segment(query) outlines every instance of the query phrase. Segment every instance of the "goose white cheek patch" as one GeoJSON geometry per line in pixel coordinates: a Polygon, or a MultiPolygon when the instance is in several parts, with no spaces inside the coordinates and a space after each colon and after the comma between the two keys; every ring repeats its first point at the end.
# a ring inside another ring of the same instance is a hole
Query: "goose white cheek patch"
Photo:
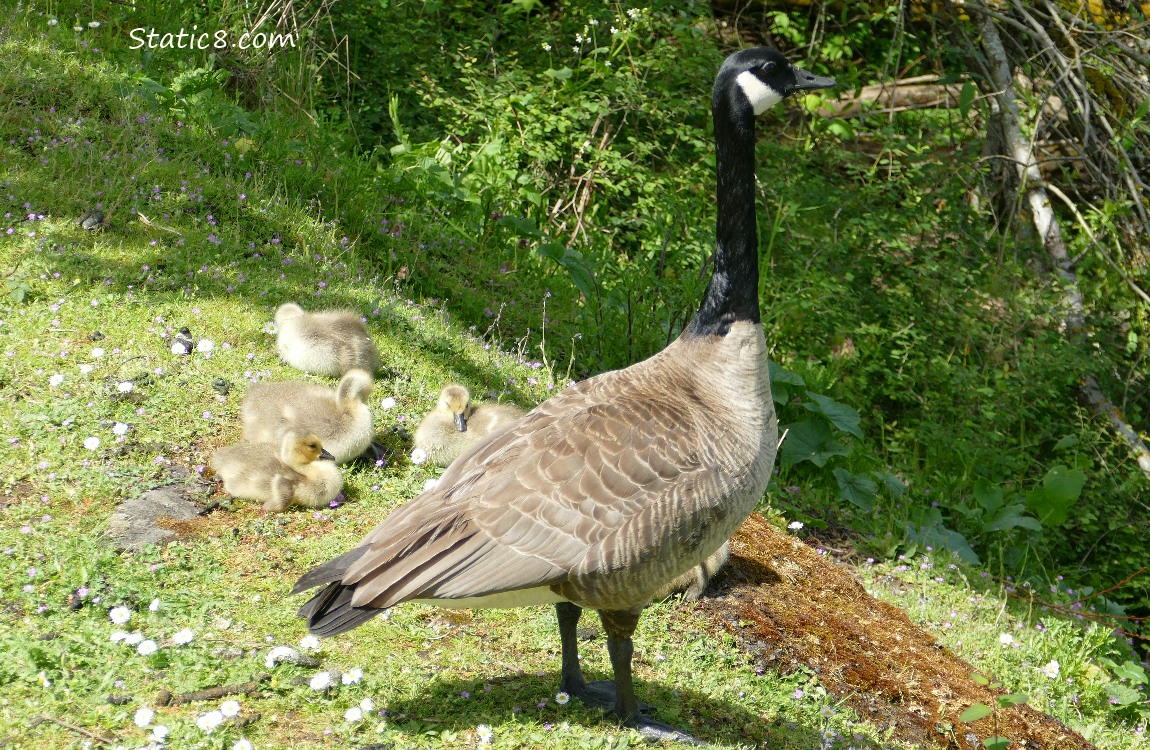
{"type": "Polygon", "coordinates": [[[751,104],[756,115],[760,114],[781,101],[784,97],[774,89],[763,82],[750,71],[744,71],[737,76],[736,81],[740,88],[751,104]]]}

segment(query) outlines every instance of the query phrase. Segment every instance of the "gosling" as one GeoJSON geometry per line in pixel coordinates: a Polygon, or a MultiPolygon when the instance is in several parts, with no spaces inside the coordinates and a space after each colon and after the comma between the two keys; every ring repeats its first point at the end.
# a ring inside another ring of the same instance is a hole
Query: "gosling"
{"type": "Polygon", "coordinates": [[[659,590],[654,597],[655,600],[664,599],[676,594],[682,594],[683,601],[696,601],[700,599],[708,583],[729,560],[729,542],[724,542],[720,548],[713,553],[701,564],[682,574],[659,590]]]}
{"type": "Polygon", "coordinates": [[[237,444],[218,449],[211,458],[210,465],[223,482],[225,491],[232,496],[262,502],[265,511],[280,512],[292,505],[314,508],[326,507],[340,492],[343,483],[342,474],[315,434],[302,435],[288,431],[279,444],[271,443],[237,444]]]}
{"type": "Polygon", "coordinates": [[[257,383],[250,388],[242,404],[243,440],[250,443],[279,443],[287,432],[316,435],[337,464],[345,464],[362,455],[371,445],[375,435],[371,411],[367,402],[373,386],[372,376],[362,369],[351,369],[342,378],[334,390],[319,384],[299,381],[257,383]]]}
{"type": "Polygon", "coordinates": [[[282,360],[289,365],[307,373],[338,378],[355,367],[374,374],[378,369],[380,362],[378,351],[359,315],[352,311],[336,310],[305,312],[298,304],[286,303],[278,308],[275,315],[277,330],[277,349],[282,360]]]}
{"type": "Polygon", "coordinates": [[[467,449],[517,421],[525,414],[523,410],[511,404],[495,403],[471,404],[469,391],[463,385],[451,384],[442,389],[435,409],[428,413],[415,431],[414,446],[425,451],[430,461],[438,466],[446,467],[467,449]]]}

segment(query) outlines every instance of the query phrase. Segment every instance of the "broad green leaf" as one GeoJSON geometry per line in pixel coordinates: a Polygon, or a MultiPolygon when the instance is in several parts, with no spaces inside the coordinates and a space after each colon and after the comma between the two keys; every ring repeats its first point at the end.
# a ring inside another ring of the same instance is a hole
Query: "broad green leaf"
{"type": "Polygon", "coordinates": [[[560,81],[569,79],[573,75],[573,70],[567,66],[559,69],[549,69],[544,72],[544,75],[555,80],[560,80],[560,81]]]}
{"type": "Polygon", "coordinates": [[[990,679],[984,675],[976,672],[971,674],[971,679],[977,684],[982,686],[986,686],[990,684],[990,679]]]}
{"type": "Polygon", "coordinates": [[[958,103],[958,107],[962,118],[966,118],[976,95],[976,89],[972,81],[968,79],[964,84],[960,92],[958,103]]]}
{"type": "Polygon", "coordinates": [[[809,400],[804,403],[804,407],[810,411],[821,414],[827,418],[835,427],[862,439],[863,435],[859,427],[859,413],[853,408],[826,396],[808,391],[806,395],[809,400]]]}
{"type": "Polygon", "coordinates": [[[946,527],[937,508],[932,508],[928,514],[921,515],[915,520],[907,521],[904,525],[905,534],[909,540],[922,546],[929,546],[948,549],[965,562],[976,565],[981,564],[979,557],[962,534],[946,527]]]}
{"type": "Polygon", "coordinates": [[[1061,465],[1054,465],[1047,473],[1041,485],[1030,492],[1027,496],[1028,505],[1046,526],[1059,526],[1067,520],[1070,510],[1078,500],[1086,481],[1086,475],[1078,469],[1071,469],[1061,465]]]}
{"type": "Polygon", "coordinates": [[[788,404],[806,385],[801,376],[770,360],[768,366],[772,389],[773,400],[780,405],[788,404]]]}
{"type": "Polygon", "coordinates": [[[832,438],[830,428],[823,420],[809,419],[804,421],[781,426],[780,435],[785,432],[786,436],[779,451],[779,459],[781,466],[788,467],[808,459],[817,466],[824,466],[829,459],[838,455],[848,455],[848,450],[832,438]]]}
{"type": "Polygon", "coordinates": [[[981,703],[975,703],[959,715],[959,721],[966,723],[974,722],[987,716],[993,712],[993,708],[981,703]]]}
{"type": "Polygon", "coordinates": [[[1012,706],[1024,704],[1029,700],[1029,696],[1025,694],[1018,693],[1014,694],[1010,694],[998,697],[997,701],[998,707],[1005,708],[1012,706]]]}
{"type": "Polygon", "coordinates": [[[874,497],[879,487],[872,479],[862,474],[855,474],[843,468],[834,468],[833,473],[838,483],[842,497],[861,509],[868,512],[872,510],[874,497]]]}
{"type": "Polygon", "coordinates": [[[1002,507],[1004,500],[1004,492],[1002,488],[983,479],[979,479],[974,483],[973,492],[973,496],[988,516],[994,514],[998,509],[1002,507]]]}
{"type": "Polygon", "coordinates": [[[1064,437],[1056,443],[1053,449],[1054,451],[1058,451],[1075,446],[1080,442],[1076,435],[1071,434],[1064,437]]]}
{"type": "Polygon", "coordinates": [[[1128,680],[1135,683],[1142,684],[1147,683],[1147,675],[1145,669],[1139,664],[1133,661],[1127,661],[1122,664],[1115,667],[1113,671],[1117,677],[1128,680]]]}
{"type": "Polygon", "coordinates": [[[998,736],[983,739],[984,746],[989,750],[1005,750],[1010,746],[1011,742],[1009,738],[998,736]]]}

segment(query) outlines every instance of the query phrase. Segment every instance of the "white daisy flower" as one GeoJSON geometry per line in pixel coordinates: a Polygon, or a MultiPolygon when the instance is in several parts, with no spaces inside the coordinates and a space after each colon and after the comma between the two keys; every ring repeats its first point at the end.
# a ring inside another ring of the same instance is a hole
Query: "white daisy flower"
{"type": "Polygon", "coordinates": [[[487,725],[481,724],[476,727],[476,733],[478,738],[481,742],[489,744],[492,740],[493,736],[493,730],[487,725]]]}
{"type": "Polygon", "coordinates": [[[374,701],[369,697],[362,700],[359,705],[361,709],[364,713],[368,713],[374,710],[375,706],[374,701]]]}
{"type": "Polygon", "coordinates": [[[105,354],[105,350],[100,347],[96,347],[91,350],[91,356],[97,359],[102,358],[105,354]]]}
{"type": "Polygon", "coordinates": [[[398,404],[395,398],[389,396],[382,399],[381,404],[382,408],[386,409],[390,409],[394,408],[398,404]]]}
{"type": "Polygon", "coordinates": [[[224,716],[220,710],[214,710],[200,716],[196,720],[197,726],[206,733],[210,733],[224,721],[224,716]]]}
{"type": "Polygon", "coordinates": [[[50,26],[54,26],[58,24],[58,20],[56,18],[53,18],[49,19],[48,24],[50,26]]]}
{"type": "Polygon", "coordinates": [[[125,624],[131,618],[131,610],[125,606],[116,606],[111,609],[109,613],[110,618],[113,623],[119,625],[125,624]]]}
{"type": "Polygon", "coordinates": [[[788,529],[796,531],[800,530],[804,527],[804,523],[800,521],[793,521],[788,524],[788,529]]]}
{"type": "Polygon", "coordinates": [[[115,435],[119,436],[123,436],[127,433],[129,429],[129,425],[125,423],[120,422],[116,422],[112,427],[112,431],[115,435]]]}
{"type": "Polygon", "coordinates": [[[64,382],[65,376],[61,373],[57,373],[50,376],[49,380],[49,384],[52,388],[58,386],[64,382]]]}
{"type": "Polygon", "coordinates": [[[318,691],[324,690],[332,684],[331,674],[326,671],[314,675],[309,682],[311,689],[318,691]]]}
{"type": "Polygon", "coordinates": [[[177,645],[186,645],[194,640],[194,632],[190,629],[185,628],[173,634],[172,639],[173,643],[177,645]]]}
{"type": "Polygon", "coordinates": [[[345,720],[352,723],[360,721],[363,717],[363,711],[358,707],[351,707],[345,711],[344,716],[345,720]]]}
{"type": "Polygon", "coordinates": [[[87,374],[91,373],[94,369],[94,365],[85,363],[79,365],[79,369],[82,374],[87,374]]]}
{"type": "Polygon", "coordinates": [[[83,441],[83,445],[87,450],[92,451],[97,450],[100,446],[101,442],[99,438],[94,436],[90,436],[83,441]]]}
{"type": "Polygon", "coordinates": [[[184,355],[188,354],[188,350],[186,346],[181,342],[174,342],[171,347],[171,352],[176,355],[184,355]]]}
{"type": "Polygon", "coordinates": [[[1003,646],[1007,646],[1011,645],[1015,641],[1012,635],[1008,633],[1001,633],[998,640],[1003,646]]]}
{"type": "Polygon", "coordinates": [[[232,747],[232,750],[253,750],[253,745],[247,738],[242,738],[237,740],[232,747]]]}
{"type": "Polygon", "coordinates": [[[235,700],[228,700],[221,703],[219,710],[226,717],[235,717],[240,713],[241,707],[239,702],[235,700]]]}
{"type": "Polygon", "coordinates": [[[93,28],[94,29],[99,27],[100,26],[100,22],[95,20],[93,20],[88,23],[89,28],[93,28]]]}
{"type": "Polygon", "coordinates": [[[320,646],[319,639],[315,636],[309,634],[300,639],[299,646],[302,650],[311,651],[319,650],[320,646]]]}
{"type": "Polygon", "coordinates": [[[138,632],[131,632],[126,635],[124,641],[127,645],[136,646],[141,643],[144,639],[142,634],[138,632]]]}
{"type": "Polygon", "coordinates": [[[1057,679],[1060,674],[1060,663],[1056,660],[1052,660],[1042,667],[1040,671],[1045,676],[1050,679],[1057,679]]]}
{"type": "Polygon", "coordinates": [[[273,322],[269,322],[264,325],[263,330],[266,334],[273,335],[278,333],[278,326],[273,322]]]}
{"type": "Polygon", "coordinates": [[[127,393],[131,392],[134,388],[134,383],[130,381],[121,381],[117,386],[117,390],[121,393],[127,393]]]}
{"type": "Polygon", "coordinates": [[[147,656],[156,653],[158,647],[154,640],[148,639],[140,642],[137,648],[138,653],[143,656],[147,656]]]}
{"type": "Polygon", "coordinates": [[[134,722],[138,727],[143,728],[149,726],[152,722],[155,716],[155,712],[149,708],[145,707],[137,710],[134,716],[134,722]]]}
{"type": "Polygon", "coordinates": [[[561,706],[565,705],[569,702],[570,698],[569,694],[565,692],[561,691],[555,694],[555,700],[557,704],[561,706]]]}
{"type": "Polygon", "coordinates": [[[129,633],[119,630],[115,630],[110,635],[110,639],[113,643],[117,643],[126,640],[129,635],[129,633]]]}
{"type": "Polygon", "coordinates": [[[413,464],[418,465],[422,464],[427,461],[428,457],[426,451],[421,448],[415,448],[410,455],[410,459],[413,464]]]}
{"type": "Polygon", "coordinates": [[[210,353],[214,348],[214,343],[208,339],[202,339],[197,343],[196,350],[199,352],[206,354],[210,353]]]}
{"type": "Polygon", "coordinates": [[[153,612],[157,612],[159,609],[161,604],[159,598],[154,598],[150,603],[148,607],[149,611],[153,612]]]}
{"type": "Polygon", "coordinates": [[[170,731],[166,725],[155,725],[152,730],[151,737],[152,741],[159,744],[163,744],[170,731]]]}
{"type": "Polygon", "coordinates": [[[362,669],[356,668],[344,673],[341,678],[343,684],[348,685],[355,684],[361,681],[363,674],[362,669]]]}
{"type": "Polygon", "coordinates": [[[265,664],[267,668],[273,668],[278,661],[286,660],[296,660],[300,655],[292,648],[285,646],[278,646],[270,650],[265,659],[265,664]]]}

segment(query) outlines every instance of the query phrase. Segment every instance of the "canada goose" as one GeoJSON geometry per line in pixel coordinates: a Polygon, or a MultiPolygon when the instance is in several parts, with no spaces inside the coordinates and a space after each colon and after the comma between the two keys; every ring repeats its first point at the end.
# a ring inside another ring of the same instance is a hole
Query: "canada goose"
{"type": "Polygon", "coordinates": [[[479,442],[498,430],[520,419],[524,414],[523,410],[514,405],[502,403],[484,403],[475,405],[471,404],[469,389],[457,384],[450,384],[442,389],[435,409],[426,415],[415,432],[414,445],[427,453],[429,460],[441,467],[446,467],[467,448],[479,442]]]}
{"type": "Polygon", "coordinates": [[[220,448],[211,456],[210,465],[223,482],[225,491],[235,497],[260,501],[266,511],[284,511],[289,504],[315,508],[325,507],[339,494],[343,481],[340,471],[332,461],[332,455],[324,450],[320,440],[313,434],[303,435],[288,431],[279,443],[239,444],[220,448]]]}
{"type": "Polygon", "coordinates": [[[682,574],[669,583],[664,585],[655,595],[654,599],[664,599],[681,592],[684,601],[696,601],[700,599],[708,583],[729,560],[729,542],[724,542],[720,548],[713,553],[702,563],[682,574]]]}
{"type": "Polygon", "coordinates": [[[643,715],[632,682],[632,636],[642,610],[661,586],[701,563],[728,538],[757,505],[768,483],[778,438],[758,303],[758,251],[754,196],[755,116],[796,91],[834,86],[834,81],[797,69],[776,51],[758,47],[731,54],[717,75],[712,103],[717,151],[717,244],[712,275],[697,314],[678,339],[654,356],[623,370],[604,373],[572,386],[535,408],[511,427],[466,452],[446,469],[438,485],[392,512],[352,550],[305,573],[292,592],[322,587],[299,611],[313,634],[331,636],[355,628],[384,609],[406,601],[425,601],[445,607],[503,607],[555,603],[562,649],[560,690],[608,710],[649,739],[692,741],[692,737],[643,715]],[[615,681],[584,681],[577,653],[576,627],[583,608],[597,609],[604,628],[615,681]]]}
{"type": "Polygon", "coordinates": [[[352,368],[358,368],[374,374],[380,365],[378,352],[360,316],[355,312],[340,310],[306,312],[296,303],[286,303],[276,308],[275,321],[278,330],[277,349],[284,362],[307,373],[338,378],[352,368]]]}
{"type": "Polygon", "coordinates": [[[362,369],[351,369],[343,376],[334,390],[319,384],[299,381],[283,382],[262,382],[251,386],[242,403],[241,411],[244,428],[243,439],[251,443],[278,443],[286,432],[314,433],[333,457],[337,464],[344,464],[363,454],[370,446],[375,435],[371,411],[367,403],[373,384],[372,376],[362,369]]]}

